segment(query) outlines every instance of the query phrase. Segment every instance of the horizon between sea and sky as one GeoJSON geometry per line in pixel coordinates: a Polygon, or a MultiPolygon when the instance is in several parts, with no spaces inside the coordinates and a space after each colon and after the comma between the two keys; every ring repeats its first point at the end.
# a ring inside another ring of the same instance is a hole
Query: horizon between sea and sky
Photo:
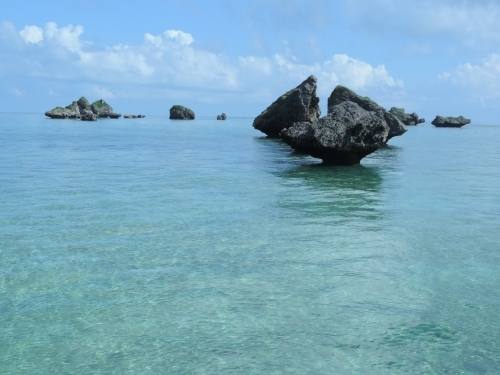
{"type": "Polygon", "coordinates": [[[96,0],[77,2],[62,0],[43,2],[21,0],[3,5],[0,20],[0,112],[41,113],[84,96],[91,102],[102,98],[110,103],[117,112],[165,115],[173,104],[181,104],[193,109],[197,116],[214,116],[224,111],[229,116],[255,117],[281,94],[298,85],[311,74],[317,76],[321,110],[325,114],[327,98],[337,84],[342,84],[374,100],[388,109],[393,106],[402,107],[410,113],[415,111],[429,122],[437,115],[452,116],[464,115],[475,123],[495,124],[500,108],[500,1],[403,1],[251,0],[234,1],[220,0],[178,0],[149,2],[96,0]]]}

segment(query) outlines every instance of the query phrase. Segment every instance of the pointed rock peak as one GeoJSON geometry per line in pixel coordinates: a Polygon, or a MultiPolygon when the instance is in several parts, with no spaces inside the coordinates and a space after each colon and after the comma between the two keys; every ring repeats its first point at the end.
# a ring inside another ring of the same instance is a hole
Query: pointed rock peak
{"type": "Polygon", "coordinates": [[[253,127],[272,137],[277,137],[283,129],[290,127],[296,122],[313,122],[319,119],[321,112],[318,104],[320,99],[316,96],[317,82],[317,78],[311,75],[298,86],[282,95],[256,118],[253,123],[253,127]]]}

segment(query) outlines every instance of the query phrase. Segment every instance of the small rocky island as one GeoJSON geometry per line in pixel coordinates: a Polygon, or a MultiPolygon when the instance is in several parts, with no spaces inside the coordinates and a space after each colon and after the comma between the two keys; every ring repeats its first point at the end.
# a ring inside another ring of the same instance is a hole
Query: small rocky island
{"type": "Polygon", "coordinates": [[[110,118],[117,119],[122,115],[114,112],[112,107],[102,99],[98,100],[91,104],[88,101],[85,97],[81,97],[78,101],[74,101],[69,105],[65,107],[57,107],[45,113],[46,116],[55,119],[80,119],[84,121],[95,121],[99,118],[110,118]]]}
{"type": "Polygon", "coordinates": [[[175,105],[171,107],[170,112],[170,119],[190,120],[194,120],[195,118],[195,113],[190,109],[181,105],[175,105]]]}
{"type": "Polygon", "coordinates": [[[144,118],[145,116],[146,115],[138,114],[140,115],[126,114],[122,117],[129,119],[136,118],[144,118]]]}
{"type": "Polygon", "coordinates": [[[217,115],[217,120],[226,120],[227,118],[226,114],[224,113],[220,114],[222,115],[217,115]]]}
{"type": "Polygon", "coordinates": [[[412,126],[420,124],[425,122],[425,118],[419,118],[417,114],[414,112],[411,114],[406,114],[404,108],[401,108],[393,107],[388,111],[391,113],[407,126],[412,126]]]}
{"type": "Polygon", "coordinates": [[[390,138],[404,134],[407,130],[404,124],[392,114],[367,97],[360,96],[344,86],[338,85],[328,99],[328,115],[313,122],[298,122],[280,133],[284,141],[296,150],[310,155],[314,157],[322,159],[325,164],[336,165],[348,165],[359,164],[361,159],[384,145],[390,138]]]}
{"type": "Polygon", "coordinates": [[[317,78],[313,74],[298,86],[282,95],[258,116],[254,119],[253,127],[271,137],[279,137],[281,131],[290,127],[297,122],[306,122],[311,123],[318,120],[321,114],[319,106],[319,99],[316,95],[317,85],[317,78]]]}
{"type": "Polygon", "coordinates": [[[452,117],[446,117],[440,116],[438,115],[431,123],[437,127],[452,127],[457,128],[471,123],[471,120],[463,117],[464,116],[452,117]]]}

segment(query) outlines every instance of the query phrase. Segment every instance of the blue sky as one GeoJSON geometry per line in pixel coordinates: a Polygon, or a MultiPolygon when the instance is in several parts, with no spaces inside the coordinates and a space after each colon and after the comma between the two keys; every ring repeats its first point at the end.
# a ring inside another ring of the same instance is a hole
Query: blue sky
{"type": "Polygon", "coordinates": [[[500,108],[500,1],[435,0],[431,1],[344,0],[155,0],[146,2],[137,0],[37,1],[18,0],[3,5],[0,20],[0,112],[43,112],[58,105],[66,105],[83,95],[92,101],[103,98],[121,113],[167,114],[172,104],[183,104],[193,109],[198,116],[214,116],[224,111],[230,116],[256,116],[281,94],[299,84],[311,74],[317,75],[320,105],[325,114],[327,98],[337,84],[343,84],[389,108],[393,106],[403,107],[409,112],[415,111],[429,121],[437,114],[471,117],[473,122],[498,123],[500,108]]]}

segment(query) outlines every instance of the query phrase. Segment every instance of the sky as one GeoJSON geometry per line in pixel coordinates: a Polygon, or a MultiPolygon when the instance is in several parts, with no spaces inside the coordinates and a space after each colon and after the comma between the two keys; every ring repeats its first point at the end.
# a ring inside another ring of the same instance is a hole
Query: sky
{"type": "Polygon", "coordinates": [[[311,74],[317,76],[321,110],[325,115],[327,99],[337,84],[342,84],[386,107],[403,107],[409,113],[416,112],[430,122],[436,115],[455,116],[462,115],[477,123],[500,124],[500,1],[436,0],[225,0],[89,0],[85,1],[51,0],[43,1],[18,0],[2,5],[0,16],[0,112],[17,112],[42,113],[57,106],[65,106],[84,95],[90,102],[104,98],[117,112],[167,115],[172,104],[180,104],[193,109],[197,116],[214,116],[224,112],[230,117],[255,117],[282,94],[297,86],[311,74]]]}

